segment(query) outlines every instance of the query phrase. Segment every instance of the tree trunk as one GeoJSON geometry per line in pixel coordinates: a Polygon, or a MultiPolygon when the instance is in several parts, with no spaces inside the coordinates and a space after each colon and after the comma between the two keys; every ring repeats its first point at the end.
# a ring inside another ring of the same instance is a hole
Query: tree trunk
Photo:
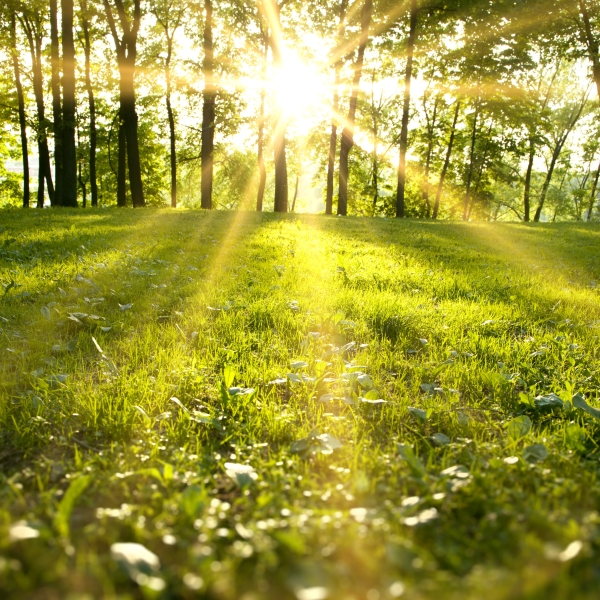
{"type": "Polygon", "coordinates": [[[165,67],[166,87],[166,105],[169,125],[170,143],[170,160],[171,182],[171,208],[177,208],[177,173],[176,150],[175,125],[174,116],[171,101],[171,95],[172,89],[170,64],[172,56],[173,42],[173,35],[169,35],[169,31],[166,31],[168,49],[165,67]]]}
{"type": "Polygon", "coordinates": [[[292,205],[291,208],[291,212],[294,212],[295,210],[296,201],[298,196],[299,185],[299,181],[300,175],[296,173],[295,184],[295,188],[292,205]]]}
{"type": "Polygon", "coordinates": [[[55,195],[55,205],[63,205],[63,188],[62,184],[63,174],[63,141],[62,118],[60,71],[59,44],[57,9],[57,0],[50,0],[51,51],[51,84],[53,119],[54,147],[54,173],[55,195]]]}
{"type": "MultiPolygon", "coordinates": [[[[286,135],[285,110],[283,106],[277,106],[274,117],[274,131],[273,135],[275,179],[274,212],[288,212],[288,184],[286,150],[286,135]]],[[[276,69],[280,70],[283,68],[282,45],[282,37],[280,17],[280,8],[278,2],[273,2],[271,34],[271,44],[273,60],[276,69]]]]}
{"type": "Polygon", "coordinates": [[[531,136],[529,141],[530,143],[528,163],[525,180],[524,201],[524,214],[523,218],[524,222],[530,222],[530,212],[531,184],[533,165],[535,157],[535,144],[533,136],[531,136]]]}
{"type": "Polygon", "coordinates": [[[594,204],[598,183],[600,176],[600,164],[599,164],[594,180],[592,187],[589,204],[587,218],[587,222],[591,221],[592,211],[593,213],[594,204]]]}
{"type": "Polygon", "coordinates": [[[378,127],[377,116],[375,108],[374,88],[374,75],[373,78],[371,95],[372,115],[373,152],[372,153],[372,182],[374,190],[373,192],[372,215],[375,216],[379,197],[378,193],[379,175],[378,148],[378,127]]]}
{"type": "Polygon", "coordinates": [[[127,153],[127,164],[129,176],[129,181],[133,207],[141,207],[145,206],[145,201],[143,191],[143,186],[141,176],[141,167],[139,151],[138,124],[138,118],[135,106],[135,97],[133,75],[133,69],[134,61],[129,53],[127,63],[129,68],[124,69],[121,76],[125,84],[124,88],[125,92],[122,102],[123,107],[124,125],[127,153]]]}
{"type": "Polygon", "coordinates": [[[43,84],[42,62],[41,55],[43,34],[35,28],[35,24],[25,17],[22,22],[29,43],[32,63],[34,96],[36,101],[38,127],[37,136],[39,165],[38,176],[37,208],[43,208],[44,202],[44,180],[48,187],[48,194],[52,206],[55,202],[54,187],[53,186],[47,140],[47,125],[45,115],[43,84]]]}
{"type": "Polygon", "coordinates": [[[490,136],[492,131],[493,125],[493,121],[490,121],[490,125],[488,129],[483,155],[480,160],[479,165],[477,176],[477,180],[471,199],[468,210],[467,220],[470,220],[471,214],[479,191],[482,178],[489,149],[490,140],[490,136]]]}
{"type": "Polygon", "coordinates": [[[82,171],[82,166],[80,162],[78,165],[78,178],[80,187],[82,191],[82,207],[86,209],[87,203],[87,189],[86,182],[83,178],[82,171]]]}
{"type": "MultiPolygon", "coordinates": [[[[328,159],[326,193],[326,214],[331,215],[333,211],[333,192],[335,165],[335,158],[337,146],[337,126],[339,107],[339,88],[341,81],[340,75],[342,60],[341,56],[335,61],[335,72],[333,102],[333,115],[331,129],[328,159]]],[[[348,0],[342,0],[340,4],[340,8],[338,28],[338,39],[341,44],[345,29],[345,18],[348,4],[348,0]]]]}
{"type": "Polygon", "coordinates": [[[411,0],[410,19],[410,26],[407,51],[407,58],[405,76],[405,84],[404,99],[401,126],[397,192],[396,201],[396,218],[404,218],[405,208],[406,159],[408,144],[408,130],[410,103],[412,71],[417,22],[417,0],[411,0]]]}
{"type": "Polygon", "coordinates": [[[477,98],[474,116],[473,127],[471,137],[471,142],[468,171],[467,176],[467,181],[465,198],[463,210],[463,221],[468,221],[469,205],[474,166],[475,148],[477,137],[477,124],[479,113],[479,100],[477,98]]]}
{"type": "Polygon", "coordinates": [[[555,147],[547,174],[543,184],[537,209],[535,213],[534,220],[535,222],[539,222],[549,187],[558,158],[562,149],[562,143],[559,142],[555,147]]]}
{"type": "Polygon", "coordinates": [[[588,97],[586,92],[583,96],[579,107],[574,107],[567,125],[557,140],[552,156],[548,172],[541,191],[539,202],[534,218],[535,223],[540,220],[541,215],[555,166],[564,145],[570,133],[581,116],[588,97]]]}
{"type": "Polygon", "coordinates": [[[264,137],[266,92],[265,85],[267,74],[267,62],[269,42],[269,33],[268,28],[263,33],[261,24],[261,31],[263,35],[263,44],[262,83],[260,98],[260,109],[258,125],[257,153],[257,157],[259,173],[259,181],[256,210],[261,213],[263,207],[264,194],[266,185],[266,170],[264,156],[264,137]]]}
{"type": "Polygon", "coordinates": [[[431,213],[431,206],[429,198],[430,192],[430,179],[429,181],[434,140],[434,130],[436,122],[438,108],[440,100],[440,96],[438,95],[435,100],[432,118],[430,124],[428,118],[428,133],[429,137],[427,151],[425,169],[425,181],[422,196],[426,211],[426,218],[429,218],[431,213]]]}
{"type": "Polygon", "coordinates": [[[368,40],[368,36],[373,6],[372,0],[365,0],[361,15],[361,34],[357,57],[354,68],[354,75],[347,122],[343,129],[341,138],[340,151],[338,204],[337,215],[347,215],[348,163],[349,154],[354,144],[355,115],[357,106],[359,87],[362,74],[362,68],[364,60],[364,55],[368,40]]]}
{"type": "Polygon", "coordinates": [[[444,181],[446,176],[450,161],[455,135],[460,106],[460,100],[457,99],[455,109],[448,147],[443,167],[441,172],[437,190],[435,203],[432,218],[437,219],[439,210],[444,181]]]}
{"type": "Polygon", "coordinates": [[[135,105],[135,94],[134,77],[137,52],[137,40],[141,19],[141,11],[140,0],[134,0],[134,9],[133,18],[131,22],[124,7],[122,0],[115,0],[119,16],[119,20],[123,29],[123,38],[119,39],[111,6],[108,0],[104,0],[104,5],[110,30],[114,40],[119,68],[120,118],[119,141],[119,164],[117,202],[118,206],[125,206],[125,148],[127,153],[127,163],[129,174],[129,181],[133,207],[141,207],[145,206],[139,150],[138,121],[135,105]]]}
{"type": "Polygon", "coordinates": [[[203,40],[204,57],[203,62],[203,71],[205,82],[203,97],[203,114],[201,140],[201,207],[205,209],[212,209],[213,170],[214,162],[215,105],[215,89],[213,75],[213,63],[212,0],[205,0],[205,22],[203,40]]]}
{"type": "Polygon", "coordinates": [[[125,119],[122,106],[119,110],[118,148],[117,186],[117,207],[126,207],[127,203],[126,180],[127,150],[127,145],[125,129],[125,119]]]}
{"type": "Polygon", "coordinates": [[[30,186],[29,169],[28,150],[27,129],[25,107],[23,90],[21,80],[16,38],[16,17],[14,11],[11,14],[11,49],[17,95],[22,157],[23,171],[23,208],[29,208],[30,200],[30,186]]]}
{"type": "Polygon", "coordinates": [[[588,55],[592,64],[592,71],[598,94],[600,100],[600,51],[598,39],[593,34],[591,27],[590,19],[588,10],[586,0],[579,0],[579,6],[584,28],[584,34],[587,45],[588,55]]]}
{"type": "Polygon", "coordinates": [[[92,207],[98,207],[98,189],[97,184],[96,161],[97,135],[96,120],[95,100],[91,82],[90,65],[90,56],[91,52],[89,28],[89,24],[86,13],[88,5],[84,3],[82,10],[84,13],[82,24],[84,36],[85,60],[85,79],[88,98],[90,117],[90,129],[89,133],[90,139],[89,158],[90,180],[91,202],[92,207]]]}
{"type": "Polygon", "coordinates": [[[75,112],[76,108],[75,91],[75,49],[73,36],[74,0],[61,0],[62,18],[62,24],[63,76],[62,80],[63,86],[63,113],[62,126],[63,134],[62,139],[63,147],[62,206],[77,207],[77,162],[75,142],[75,112]]]}

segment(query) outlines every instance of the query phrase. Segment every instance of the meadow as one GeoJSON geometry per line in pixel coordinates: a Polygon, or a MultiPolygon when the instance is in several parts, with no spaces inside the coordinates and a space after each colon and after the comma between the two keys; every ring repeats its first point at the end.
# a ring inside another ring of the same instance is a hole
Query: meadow
{"type": "Polygon", "coordinates": [[[87,600],[93,598],[193,598],[263,600],[509,599],[596,598],[600,582],[600,225],[576,223],[539,224],[423,222],[408,220],[198,211],[62,209],[0,212],[0,589],[3,598],[87,600]]]}

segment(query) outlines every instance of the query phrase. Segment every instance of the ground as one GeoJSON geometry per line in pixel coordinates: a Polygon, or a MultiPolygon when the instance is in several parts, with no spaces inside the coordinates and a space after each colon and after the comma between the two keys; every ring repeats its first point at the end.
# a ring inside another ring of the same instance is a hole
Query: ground
{"type": "Polygon", "coordinates": [[[0,589],[3,597],[32,599],[153,598],[384,600],[390,598],[595,598],[600,584],[600,486],[600,342],[600,226],[585,224],[462,224],[358,218],[161,210],[60,210],[0,211],[0,589]]]}

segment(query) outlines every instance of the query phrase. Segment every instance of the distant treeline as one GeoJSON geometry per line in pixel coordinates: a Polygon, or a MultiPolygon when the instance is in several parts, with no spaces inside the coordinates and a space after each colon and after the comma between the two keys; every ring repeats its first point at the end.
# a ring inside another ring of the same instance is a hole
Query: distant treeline
{"type": "Polygon", "coordinates": [[[0,10],[0,123],[0,204],[30,206],[164,205],[285,211],[306,208],[302,188],[320,189],[326,213],[434,218],[547,220],[562,219],[590,220],[598,216],[600,161],[600,3],[590,0],[202,0],[5,0],[0,10]],[[9,159],[22,161],[22,173],[9,172],[3,164],[9,159]],[[30,157],[36,157],[38,177],[30,182],[30,157]],[[296,106],[294,85],[305,100],[296,106]],[[311,79],[297,65],[317,74],[311,79]]]}

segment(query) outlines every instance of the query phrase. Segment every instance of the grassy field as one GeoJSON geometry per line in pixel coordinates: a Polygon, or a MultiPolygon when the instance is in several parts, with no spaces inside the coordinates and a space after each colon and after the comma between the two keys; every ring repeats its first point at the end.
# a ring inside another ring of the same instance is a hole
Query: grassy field
{"type": "Polygon", "coordinates": [[[425,599],[596,598],[600,583],[600,334],[600,228],[596,225],[461,224],[223,212],[17,210],[0,212],[0,587],[4,599],[167,598],[345,600],[425,599]]]}

